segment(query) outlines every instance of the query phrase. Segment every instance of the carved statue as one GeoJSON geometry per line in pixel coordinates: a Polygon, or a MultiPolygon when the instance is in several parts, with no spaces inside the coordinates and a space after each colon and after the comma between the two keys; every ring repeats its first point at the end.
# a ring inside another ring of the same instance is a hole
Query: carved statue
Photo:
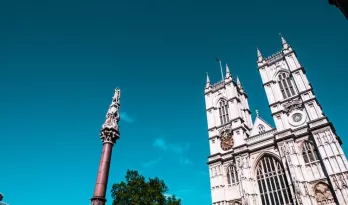
{"type": "Polygon", "coordinates": [[[115,91],[114,95],[112,99],[112,102],[110,106],[106,115],[106,119],[103,125],[102,126],[101,134],[101,139],[104,143],[106,142],[115,143],[116,141],[119,137],[119,128],[118,123],[120,119],[119,109],[120,107],[120,89],[115,89],[115,91]]]}
{"type": "Polygon", "coordinates": [[[238,162],[238,166],[241,170],[242,169],[244,164],[244,160],[243,159],[239,159],[238,162]]]}
{"type": "Polygon", "coordinates": [[[321,182],[316,185],[314,189],[316,201],[319,203],[317,204],[326,204],[334,202],[332,194],[330,189],[327,184],[321,182]]]}
{"type": "Polygon", "coordinates": [[[302,109],[303,106],[302,101],[302,100],[298,98],[299,99],[294,99],[283,105],[284,107],[284,111],[288,114],[292,112],[294,110],[298,109],[302,109]]]}

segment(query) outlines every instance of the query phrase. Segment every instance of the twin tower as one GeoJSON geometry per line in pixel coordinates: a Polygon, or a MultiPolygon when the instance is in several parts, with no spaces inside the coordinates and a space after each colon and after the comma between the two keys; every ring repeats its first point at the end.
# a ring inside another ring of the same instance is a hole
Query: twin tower
{"type": "Polygon", "coordinates": [[[267,58],[263,57],[261,53],[257,48],[257,65],[264,87],[275,124],[275,129],[257,114],[256,119],[252,122],[251,113],[248,103],[248,97],[238,78],[234,80],[230,73],[228,66],[226,66],[226,75],[223,80],[215,84],[211,84],[208,75],[205,90],[205,96],[210,152],[208,161],[210,176],[212,200],[212,205],[344,205],[348,205],[348,163],[341,147],[341,140],[337,135],[332,124],[323,112],[321,107],[305,74],[305,69],[299,62],[295,52],[281,35],[282,50],[267,58]]]}

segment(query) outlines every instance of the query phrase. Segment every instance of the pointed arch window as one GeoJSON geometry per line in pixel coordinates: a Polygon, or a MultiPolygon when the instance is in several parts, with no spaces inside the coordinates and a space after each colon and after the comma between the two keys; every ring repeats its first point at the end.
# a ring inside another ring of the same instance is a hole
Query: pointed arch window
{"type": "Polygon", "coordinates": [[[225,124],[229,122],[228,106],[228,102],[225,100],[220,100],[219,105],[219,113],[221,125],[225,124]]]}
{"type": "Polygon", "coordinates": [[[284,99],[288,98],[295,95],[296,93],[293,83],[293,81],[288,73],[284,72],[283,72],[278,75],[278,84],[280,88],[280,90],[284,99]]]}
{"type": "Polygon", "coordinates": [[[235,165],[230,165],[227,170],[227,181],[229,186],[233,186],[239,183],[239,178],[237,170],[235,165]]]}
{"type": "Polygon", "coordinates": [[[258,127],[259,133],[260,134],[265,132],[265,127],[263,125],[259,125],[258,127]]]}
{"type": "Polygon", "coordinates": [[[307,141],[305,141],[302,145],[302,156],[304,160],[305,163],[305,167],[307,170],[309,174],[310,172],[309,176],[314,178],[315,179],[324,176],[323,172],[319,159],[317,150],[315,148],[311,142],[307,141]]]}
{"type": "Polygon", "coordinates": [[[305,141],[302,146],[302,154],[305,164],[308,164],[316,162],[319,160],[316,149],[315,149],[313,145],[307,141],[305,141]]]}
{"type": "Polygon", "coordinates": [[[263,205],[288,205],[293,204],[291,195],[285,174],[285,172],[280,162],[273,157],[269,156],[264,156],[259,162],[257,166],[257,180],[260,193],[261,199],[263,205]]]}

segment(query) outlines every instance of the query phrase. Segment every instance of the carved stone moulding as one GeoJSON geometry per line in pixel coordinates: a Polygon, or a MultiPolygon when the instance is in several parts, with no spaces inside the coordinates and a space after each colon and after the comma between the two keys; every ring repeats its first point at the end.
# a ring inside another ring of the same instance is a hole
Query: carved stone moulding
{"type": "Polygon", "coordinates": [[[314,190],[315,198],[318,204],[325,204],[334,203],[334,199],[330,188],[326,183],[322,182],[318,182],[315,186],[314,184],[314,190]]]}
{"type": "Polygon", "coordinates": [[[91,205],[105,205],[106,200],[107,201],[104,197],[94,196],[95,197],[91,198],[91,205]]]}
{"type": "Polygon", "coordinates": [[[114,144],[115,143],[117,139],[119,139],[120,134],[118,130],[117,129],[109,128],[106,128],[102,129],[100,134],[100,138],[103,143],[110,143],[114,144]]]}
{"type": "Polygon", "coordinates": [[[290,101],[283,105],[285,113],[287,113],[289,115],[292,111],[297,110],[302,110],[303,108],[303,103],[301,99],[300,98],[296,98],[291,100],[290,101]]]}
{"type": "Polygon", "coordinates": [[[218,131],[220,135],[220,136],[224,134],[225,133],[232,133],[232,129],[231,125],[227,125],[225,126],[224,126],[218,130],[218,131]]]}

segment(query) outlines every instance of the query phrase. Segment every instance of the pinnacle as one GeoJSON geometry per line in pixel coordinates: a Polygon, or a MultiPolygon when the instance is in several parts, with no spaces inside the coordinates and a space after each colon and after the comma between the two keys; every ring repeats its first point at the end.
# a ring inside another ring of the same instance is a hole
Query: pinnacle
{"type": "Polygon", "coordinates": [[[279,33],[280,37],[281,37],[282,45],[283,49],[285,50],[289,48],[290,47],[288,43],[287,43],[285,39],[281,33],[279,33]]]}
{"type": "Polygon", "coordinates": [[[206,73],[206,83],[210,83],[210,79],[207,71],[206,73]]]}
{"type": "Polygon", "coordinates": [[[237,77],[237,85],[241,86],[241,83],[238,76],[237,77]]]}
{"type": "Polygon", "coordinates": [[[227,62],[226,65],[226,74],[228,72],[229,74],[230,72],[227,62]]]}
{"type": "Polygon", "coordinates": [[[258,47],[257,48],[257,54],[258,62],[262,62],[263,61],[263,57],[258,47]]]}
{"type": "Polygon", "coordinates": [[[225,77],[226,79],[231,77],[231,75],[227,62],[226,65],[226,76],[225,77]]]}
{"type": "Polygon", "coordinates": [[[206,84],[205,88],[207,89],[207,88],[211,87],[210,80],[208,73],[207,71],[206,74],[207,75],[206,78],[206,84]]]}

